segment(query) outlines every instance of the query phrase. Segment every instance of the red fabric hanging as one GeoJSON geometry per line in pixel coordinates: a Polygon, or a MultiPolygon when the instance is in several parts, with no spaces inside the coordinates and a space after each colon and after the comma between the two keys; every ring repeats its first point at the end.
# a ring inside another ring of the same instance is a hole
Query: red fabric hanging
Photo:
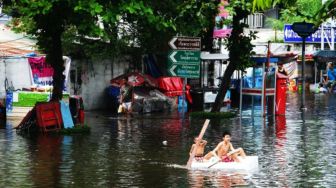
{"type": "Polygon", "coordinates": [[[183,93],[183,85],[182,78],[178,77],[159,77],[158,80],[158,86],[161,91],[166,95],[171,97],[176,96],[181,96],[183,93]]]}

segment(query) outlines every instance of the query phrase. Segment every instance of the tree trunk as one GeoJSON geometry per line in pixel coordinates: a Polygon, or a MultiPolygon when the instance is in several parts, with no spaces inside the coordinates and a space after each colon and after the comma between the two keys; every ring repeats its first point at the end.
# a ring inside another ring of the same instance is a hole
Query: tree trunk
{"type": "Polygon", "coordinates": [[[63,95],[63,91],[65,76],[63,75],[64,67],[63,54],[61,40],[61,32],[56,32],[52,35],[51,39],[52,43],[51,48],[48,52],[46,56],[46,61],[50,63],[54,70],[53,79],[53,88],[51,101],[58,101],[62,99],[63,95]]]}
{"type": "Polygon", "coordinates": [[[244,28],[244,27],[240,22],[240,20],[247,17],[249,13],[249,12],[243,10],[239,8],[235,8],[236,13],[233,17],[232,26],[232,31],[230,36],[228,40],[230,44],[228,45],[229,53],[229,64],[226,69],[224,75],[221,79],[221,83],[219,89],[219,90],[214,103],[212,107],[211,112],[219,112],[221,107],[222,107],[224,98],[226,93],[230,86],[231,81],[231,77],[233,73],[239,66],[242,62],[240,58],[240,54],[245,53],[247,53],[239,47],[244,44],[242,39],[244,28]]]}

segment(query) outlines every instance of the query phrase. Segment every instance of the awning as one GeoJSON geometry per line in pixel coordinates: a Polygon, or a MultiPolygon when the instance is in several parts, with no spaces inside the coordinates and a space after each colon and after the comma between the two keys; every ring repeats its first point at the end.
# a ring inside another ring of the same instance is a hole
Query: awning
{"type": "Polygon", "coordinates": [[[334,50],[321,50],[317,52],[314,55],[314,59],[318,62],[336,62],[336,51],[334,50]]]}

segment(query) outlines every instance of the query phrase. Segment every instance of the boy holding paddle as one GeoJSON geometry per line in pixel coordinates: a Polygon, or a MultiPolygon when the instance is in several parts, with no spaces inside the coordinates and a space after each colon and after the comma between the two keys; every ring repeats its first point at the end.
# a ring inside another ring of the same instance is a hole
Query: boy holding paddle
{"type": "Polygon", "coordinates": [[[190,157],[195,149],[195,155],[194,157],[196,161],[201,161],[199,162],[203,161],[204,150],[205,146],[207,143],[208,142],[204,140],[200,140],[200,142],[198,137],[195,137],[194,140],[194,144],[193,144],[189,153],[190,157]]]}
{"type": "Polygon", "coordinates": [[[220,158],[221,162],[239,162],[239,160],[238,156],[245,157],[247,156],[242,148],[234,149],[230,141],[231,140],[231,136],[230,133],[226,132],[223,135],[223,141],[219,143],[215,149],[207,154],[204,158],[205,160],[209,160],[210,158],[214,156],[218,156],[220,158]]]}

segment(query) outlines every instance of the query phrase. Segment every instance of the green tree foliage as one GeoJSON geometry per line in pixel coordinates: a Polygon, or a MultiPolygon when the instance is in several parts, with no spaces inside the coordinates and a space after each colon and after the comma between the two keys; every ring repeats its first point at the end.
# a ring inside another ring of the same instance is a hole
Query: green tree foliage
{"type": "Polygon", "coordinates": [[[214,104],[211,111],[214,112],[218,112],[222,104],[225,94],[229,88],[232,74],[236,70],[243,70],[252,64],[250,58],[253,54],[252,50],[253,46],[250,41],[255,37],[254,33],[250,33],[248,36],[244,35],[243,31],[246,26],[239,21],[248,17],[247,16],[257,10],[265,10],[269,8],[273,7],[279,4],[282,6],[287,7],[293,6],[297,2],[293,0],[252,0],[248,1],[244,0],[231,0],[230,3],[231,14],[233,15],[232,24],[233,29],[231,35],[228,39],[227,43],[227,47],[229,51],[229,60],[230,62],[225,71],[224,76],[221,80],[220,88],[214,104]]]}
{"type": "Polygon", "coordinates": [[[65,1],[53,1],[41,0],[34,3],[29,1],[14,1],[12,5],[13,16],[22,18],[20,20],[14,19],[16,29],[24,31],[29,34],[33,35],[38,39],[38,44],[46,55],[47,62],[51,64],[54,69],[53,84],[53,94],[52,99],[57,100],[62,98],[62,88],[64,79],[62,73],[64,69],[62,57],[63,54],[61,42],[61,36],[65,29],[66,25],[67,18],[72,16],[71,15],[75,13],[69,9],[69,2],[65,1]]]}
{"type": "Polygon", "coordinates": [[[271,18],[267,19],[267,23],[271,25],[274,30],[283,30],[284,25],[287,24],[291,24],[295,22],[300,22],[304,21],[308,22],[315,23],[316,21],[315,15],[319,12],[322,6],[322,2],[321,1],[311,0],[296,0],[296,2],[295,6],[291,6],[281,10],[280,15],[280,19],[275,19],[271,18]]]}
{"type": "Polygon", "coordinates": [[[218,12],[218,5],[220,4],[220,0],[205,0],[201,1],[197,0],[190,0],[186,1],[181,1],[184,3],[177,5],[177,9],[179,13],[175,20],[177,34],[181,35],[190,36],[197,36],[202,38],[202,50],[208,51],[212,50],[213,29],[215,26],[215,17],[218,12]]]}
{"type": "MultiPolygon", "coordinates": [[[[201,36],[204,49],[210,51],[212,43],[212,35],[215,17],[220,0],[189,0],[185,1],[177,0],[165,1],[147,0],[116,0],[112,1],[94,0],[20,0],[12,1],[8,0],[4,6],[8,5],[7,11],[13,14],[13,26],[18,30],[36,37],[38,45],[47,56],[47,60],[55,69],[54,80],[53,100],[58,100],[62,98],[63,75],[62,77],[63,68],[62,54],[69,54],[84,58],[93,57],[114,57],[125,54],[137,57],[144,53],[155,52],[167,52],[167,43],[173,35],[201,36]]],[[[230,63],[222,79],[221,91],[216,100],[219,105],[227,89],[233,71],[238,69],[242,70],[249,65],[253,46],[251,42],[254,36],[253,32],[247,35],[243,33],[245,25],[239,21],[255,10],[260,9],[266,9],[280,3],[285,6],[290,5],[296,1],[284,0],[271,1],[251,0],[231,0],[228,8],[231,12],[233,32],[226,42],[230,53],[230,63]]],[[[218,106],[212,109],[218,111],[218,106]]]]}
{"type": "Polygon", "coordinates": [[[254,7],[258,7],[258,4],[253,1],[236,0],[234,1],[230,1],[229,9],[232,16],[232,31],[226,42],[227,48],[229,51],[229,60],[230,62],[225,71],[224,75],[221,79],[220,87],[214,103],[211,110],[212,112],[216,112],[220,111],[221,106],[226,93],[229,88],[231,80],[232,73],[236,70],[243,70],[251,65],[251,56],[253,56],[253,46],[250,41],[255,38],[255,33],[251,32],[248,35],[244,34],[244,30],[248,25],[241,22],[241,20],[247,18],[248,15],[253,11],[254,7]]]}
{"type": "MultiPolygon", "coordinates": [[[[228,46],[230,61],[230,63],[227,68],[221,81],[219,92],[211,111],[214,112],[219,111],[222,104],[222,102],[230,84],[231,78],[233,71],[238,69],[242,70],[250,64],[249,58],[251,54],[252,46],[250,42],[253,37],[253,33],[249,36],[244,36],[242,30],[244,26],[238,23],[237,21],[247,17],[247,15],[257,10],[265,10],[278,5],[287,9],[282,12],[283,18],[286,22],[303,21],[313,21],[317,26],[324,20],[334,15],[336,11],[336,2],[332,0],[327,1],[321,8],[320,1],[310,0],[253,0],[249,1],[243,0],[231,0],[230,4],[233,17],[232,27],[233,27],[232,33],[228,40],[228,46]]],[[[281,23],[278,22],[274,24],[274,28],[280,28],[281,23]]]]}
{"type": "MultiPolygon", "coordinates": [[[[37,39],[39,48],[47,55],[47,60],[53,67],[55,71],[54,78],[54,82],[53,99],[57,100],[62,98],[62,89],[63,81],[62,72],[64,68],[62,64],[62,54],[69,54],[82,58],[97,57],[101,58],[118,56],[126,53],[139,59],[140,54],[156,51],[162,52],[167,51],[167,43],[172,36],[176,34],[208,37],[207,41],[211,39],[213,24],[213,18],[217,10],[217,2],[209,0],[205,1],[192,0],[184,1],[179,0],[165,1],[118,0],[114,1],[90,0],[17,0],[15,1],[6,1],[7,10],[12,13],[13,18],[13,27],[18,31],[29,34],[37,39]]],[[[209,48],[210,44],[205,47],[209,48]]]]}
{"type": "Polygon", "coordinates": [[[167,43],[170,38],[177,33],[181,35],[188,35],[197,36],[212,32],[209,25],[213,24],[212,19],[207,19],[216,13],[216,3],[213,1],[197,1],[195,0],[183,1],[174,0],[170,1],[157,1],[121,0],[113,1],[91,0],[18,0],[7,2],[6,4],[13,17],[13,26],[17,31],[24,32],[37,38],[39,48],[46,54],[47,62],[51,64],[55,71],[53,79],[53,100],[58,100],[62,98],[62,93],[63,79],[62,73],[64,69],[62,58],[62,54],[70,54],[85,58],[92,57],[114,57],[123,54],[133,55],[138,57],[143,53],[163,50],[167,50],[167,43]]]}
{"type": "Polygon", "coordinates": [[[252,10],[253,12],[257,10],[265,10],[269,9],[278,5],[281,5],[285,7],[290,7],[295,5],[296,4],[296,0],[252,0],[252,4],[253,4],[252,10]]]}
{"type": "Polygon", "coordinates": [[[63,33],[71,26],[76,26],[76,30],[79,35],[85,32],[89,32],[96,36],[100,35],[95,26],[96,17],[92,16],[102,11],[102,7],[96,1],[83,1],[57,0],[51,0],[53,1],[45,0],[34,1],[24,0],[19,0],[15,1],[9,2],[10,10],[9,10],[14,18],[13,21],[13,28],[19,31],[24,32],[37,38],[37,44],[46,55],[46,60],[54,68],[53,83],[53,91],[52,100],[58,100],[62,98],[62,93],[64,78],[63,73],[64,69],[62,55],[63,57],[62,38],[63,33]]]}
{"type": "Polygon", "coordinates": [[[323,22],[327,20],[329,18],[334,18],[335,20],[336,10],[336,1],[334,0],[329,0],[323,4],[319,11],[314,15],[315,20],[314,24],[318,26],[319,25],[323,22]]]}

